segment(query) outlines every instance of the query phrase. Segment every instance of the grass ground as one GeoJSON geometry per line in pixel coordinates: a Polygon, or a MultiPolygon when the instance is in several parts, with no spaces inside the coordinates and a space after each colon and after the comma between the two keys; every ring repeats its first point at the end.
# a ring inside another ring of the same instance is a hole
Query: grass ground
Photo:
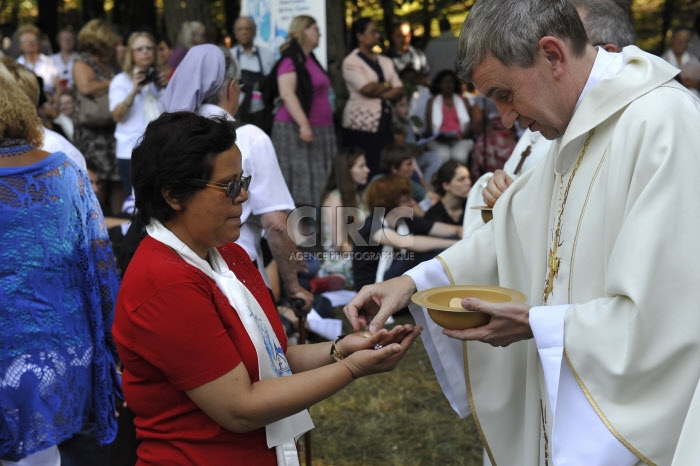
{"type": "MultiPolygon", "coordinates": [[[[419,339],[393,372],[359,379],[344,390],[310,409],[316,428],[311,432],[312,462],[314,466],[374,465],[427,466],[477,466],[482,464],[482,447],[472,418],[460,419],[452,409],[441,391],[422,343],[419,339]]],[[[397,323],[413,323],[410,315],[396,317],[397,323]]],[[[299,446],[304,463],[304,445],[301,439],[299,446]]],[[[344,330],[347,334],[351,329],[344,318],[344,330]]]]}

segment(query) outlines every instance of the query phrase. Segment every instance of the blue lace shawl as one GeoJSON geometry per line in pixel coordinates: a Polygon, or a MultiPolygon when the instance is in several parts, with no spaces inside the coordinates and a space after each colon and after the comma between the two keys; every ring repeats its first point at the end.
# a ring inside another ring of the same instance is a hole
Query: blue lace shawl
{"type": "Polygon", "coordinates": [[[103,443],[111,442],[117,433],[114,396],[121,393],[115,367],[116,352],[110,331],[119,283],[118,274],[101,210],[87,175],[59,151],[32,166],[0,169],[0,458],[16,461],[30,454],[57,444],[77,433],[86,422],[95,423],[97,439],[103,443]]]}

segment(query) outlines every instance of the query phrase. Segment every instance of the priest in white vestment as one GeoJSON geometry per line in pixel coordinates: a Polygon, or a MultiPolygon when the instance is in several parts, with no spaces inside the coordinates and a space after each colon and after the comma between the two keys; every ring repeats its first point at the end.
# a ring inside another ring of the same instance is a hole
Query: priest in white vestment
{"type": "MultiPolygon", "coordinates": [[[[463,224],[463,238],[485,225],[479,207],[493,207],[494,203],[513,181],[543,160],[550,148],[551,142],[539,133],[526,129],[519,140],[502,170],[497,170],[493,173],[485,173],[473,185],[467,200],[463,224]]],[[[624,9],[613,0],[571,0],[581,19],[590,43],[608,52],[619,53],[624,47],[635,44],[636,36],[629,11],[624,9]]]]}
{"type": "Polygon", "coordinates": [[[394,280],[365,287],[344,310],[355,327],[369,323],[371,332],[382,326],[389,315],[405,306],[414,291],[444,283],[497,285],[518,289],[529,296],[527,304],[491,304],[476,300],[463,300],[462,306],[492,315],[490,323],[480,328],[457,331],[439,329],[424,312],[413,312],[417,322],[428,325],[422,336],[445,394],[460,415],[473,414],[490,460],[494,465],[695,465],[700,457],[700,291],[699,201],[700,133],[693,128],[700,117],[700,103],[673,79],[678,70],[633,46],[616,55],[588,45],[582,23],[568,0],[478,0],[465,21],[460,38],[460,75],[497,103],[506,126],[516,121],[554,141],[545,160],[513,183],[494,207],[494,220],[442,254],[394,280]],[[452,357],[460,352],[465,340],[464,360],[452,357]]]}

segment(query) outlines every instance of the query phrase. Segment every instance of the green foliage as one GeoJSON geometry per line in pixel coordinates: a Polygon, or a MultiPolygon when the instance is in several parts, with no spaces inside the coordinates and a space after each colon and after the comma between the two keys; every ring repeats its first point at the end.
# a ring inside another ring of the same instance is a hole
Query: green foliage
{"type": "MultiPolygon", "coordinates": [[[[663,23],[663,13],[667,3],[673,6],[671,27],[681,25],[692,26],[695,15],[700,13],[700,3],[696,0],[632,0],[632,14],[638,39],[637,44],[640,48],[655,53],[662,49],[668,38],[662,35],[663,23]]],[[[394,15],[402,20],[408,21],[412,24],[415,36],[426,37],[424,25],[429,17],[430,30],[427,37],[434,37],[439,34],[438,19],[446,16],[450,21],[453,33],[458,34],[465,17],[475,0],[464,0],[456,2],[448,0],[394,0],[394,15]]],[[[380,0],[346,0],[346,19],[348,26],[356,17],[366,16],[374,18],[381,28],[384,15],[380,0]]],[[[383,38],[388,39],[385,33],[383,38]]]]}

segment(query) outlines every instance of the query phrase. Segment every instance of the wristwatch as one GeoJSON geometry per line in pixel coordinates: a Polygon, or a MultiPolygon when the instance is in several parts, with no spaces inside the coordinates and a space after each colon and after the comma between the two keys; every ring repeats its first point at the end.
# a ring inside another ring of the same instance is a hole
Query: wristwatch
{"type": "Polygon", "coordinates": [[[338,341],[345,337],[347,335],[339,335],[333,343],[331,347],[330,354],[334,359],[336,362],[340,361],[345,358],[345,355],[344,355],[338,350],[337,345],[338,341]]]}

